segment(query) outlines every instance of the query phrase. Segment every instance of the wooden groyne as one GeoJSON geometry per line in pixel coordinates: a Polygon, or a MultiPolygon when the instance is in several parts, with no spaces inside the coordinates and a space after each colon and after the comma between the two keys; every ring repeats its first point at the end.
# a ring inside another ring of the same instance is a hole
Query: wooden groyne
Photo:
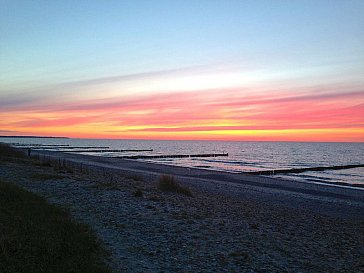
{"type": "Polygon", "coordinates": [[[351,169],[351,168],[364,167],[364,164],[352,164],[350,165],[330,166],[315,167],[301,168],[286,169],[270,170],[248,172],[246,172],[247,174],[258,175],[270,175],[281,174],[296,173],[300,173],[310,171],[317,171],[332,170],[351,169]]]}
{"type": "Polygon", "coordinates": [[[151,152],[154,150],[152,149],[127,149],[121,150],[101,149],[86,149],[84,150],[72,150],[66,151],[68,150],[62,150],[62,152],[70,152],[74,153],[85,152],[102,153],[109,152],[151,152]]]}
{"type": "Polygon", "coordinates": [[[0,134],[0,138],[18,138],[23,139],[27,138],[40,139],[69,139],[69,137],[55,136],[13,136],[5,135],[7,136],[1,135],[0,134]]]}
{"type": "Polygon", "coordinates": [[[144,155],[130,156],[126,156],[118,157],[116,158],[131,159],[149,159],[168,158],[186,158],[205,157],[213,157],[228,156],[228,153],[217,153],[213,154],[184,154],[166,155],[144,155]]]}
{"type": "Polygon", "coordinates": [[[68,144],[26,144],[14,143],[10,143],[10,145],[18,147],[67,147],[71,145],[68,144]]]}
{"type": "Polygon", "coordinates": [[[63,150],[68,149],[66,150],[75,149],[108,149],[111,147],[105,146],[96,147],[94,146],[45,146],[37,147],[39,146],[34,147],[30,146],[22,147],[23,148],[31,148],[37,150],[47,149],[50,150],[54,149],[58,150],[61,149],[63,150]]]}

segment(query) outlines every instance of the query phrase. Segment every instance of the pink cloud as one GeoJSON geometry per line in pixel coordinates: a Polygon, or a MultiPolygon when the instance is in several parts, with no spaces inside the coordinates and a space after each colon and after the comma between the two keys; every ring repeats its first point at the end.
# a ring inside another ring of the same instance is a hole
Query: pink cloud
{"type": "Polygon", "coordinates": [[[97,122],[108,124],[108,126],[124,126],[126,132],[182,132],[228,130],[269,130],[331,128],[364,128],[364,91],[360,89],[344,92],[340,88],[327,90],[323,88],[305,89],[278,91],[273,88],[271,93],[258,94],[246,89],[206,90],[124,98],[117,98],[96,100],[91,99],[60,104],[56,102],[46,104],[34,105],[30,104],[21,108],[14,108],[8,111],[10,117],[12,112],[21,111],[23,119],[19,121],[3,120],[1,124],[10,125],[17,128],[40,127],[76,126],[97,122]],[[152,127],[139,129],[127,128],[129,126],[152,127]],[[38,115],[42,117],[33,117],[38,115]]]}

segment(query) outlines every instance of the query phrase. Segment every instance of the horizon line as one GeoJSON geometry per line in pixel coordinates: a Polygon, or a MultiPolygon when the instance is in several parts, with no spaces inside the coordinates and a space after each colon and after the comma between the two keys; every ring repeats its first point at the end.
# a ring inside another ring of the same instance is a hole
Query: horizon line
{"type": "Polygon", "coordinates": [[[294,140],[245,140],[211,139],[153,139],[131,138],[108,138],[86,137],[79,137],[57,136],[41,136],[31,135],[23,136],[21,135],[17,136],[11,135],[13,136],[0,135],[0,138],[36,138],[45,139],[49,138],[50,139],[83,139],[106,140],[125,140],[148,141],[204,141],[209,142],[207,141],[214,142],[278,142],[301,143],[364,143],[364,141],[316,141],[294,140]]]}

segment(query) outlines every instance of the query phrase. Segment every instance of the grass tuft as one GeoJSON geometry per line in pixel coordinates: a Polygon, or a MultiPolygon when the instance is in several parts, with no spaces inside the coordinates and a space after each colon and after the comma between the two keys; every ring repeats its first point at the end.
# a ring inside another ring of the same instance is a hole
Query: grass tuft
{"type": "Polygon", "coordinates": [[[174,177],[175,176],[167,175],[161,175],[159,179],[158,187],[161,191],[168,192],[173,192],[181,194],[188,196],[193,196],[191,191],[189,188],[181,186],[176,180],[174,177]]]}
{"type": "Polygon", "coordinates": [[[120,190],[121,185],[120,184],[107,181],[108,182],[98,182],[94,187],[98,189],[107,190],[120,190]]]}
{"type": "Polygon", "coordinates": [[[251,257],[249,253],[242,251],[234,251],[228,254],[230,255],[228,256],[240,259],[246,261],[250,261],[251,259],[251,257]]]}
{"type": "Polygon", "coordinates": [[[53,180],[64,179],[64,176],[62,175],[56,174],[40,173],[34,173],[30,175],[30,178],[33,180],[44,180],[42,181],[49,180],[53,180]]]}
{"type": "Polygon", "coordinates": [[[140,176],[136,174],[132,175],[125,175],[124,177],[127,179],[135,181],[144,181],[143,177],[140,176]]]}
{"type": "Polygon", "coordinates": [[[103,260],[106,256],[105,251],[100,248],[94,235],[85,225],[74,222],[68,213],[54,206],[47,203],[45,199],[24,190],[14,185],[0,181],[0,272],[33,272],[56,273],[86,272],[91,273],[110,272],[103,260]]]}
{"type": "Polygon", "coordinates": [[[143,197],[143,191],[142,190],[138,188],[138,189],[135,190],[133,194],[135,198],[136,197],[143,197]]]}

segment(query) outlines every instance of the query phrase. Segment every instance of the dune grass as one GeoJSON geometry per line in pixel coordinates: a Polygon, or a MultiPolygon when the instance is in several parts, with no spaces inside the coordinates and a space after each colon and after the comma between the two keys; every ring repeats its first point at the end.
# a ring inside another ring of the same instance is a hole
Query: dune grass
{"type": "Polygon", "coordinates": [[[20,272],[29,273],[33,272],[42,273],[59,273],[84,272],[93,273],[110,272],[102,259],[106,257],[105,251],[101,249],[97,242],[96,238],[92,233],[85,225],[74,222],[71,218],[69,214],[61,209],[47,203],[45,199],[24,190],[14,185],[0,181],[0,272],[20,272]]]}
{"type": "Polygon", "coordinates": [[[193,196],[191,191],[189,188],[181,186],[174,177],[175,176],[167,175],[161,175],[159,179],[158,186],[158,187],[161,191],[168,192],[173,192],[181,194],[188,196],[193,196]]]}

